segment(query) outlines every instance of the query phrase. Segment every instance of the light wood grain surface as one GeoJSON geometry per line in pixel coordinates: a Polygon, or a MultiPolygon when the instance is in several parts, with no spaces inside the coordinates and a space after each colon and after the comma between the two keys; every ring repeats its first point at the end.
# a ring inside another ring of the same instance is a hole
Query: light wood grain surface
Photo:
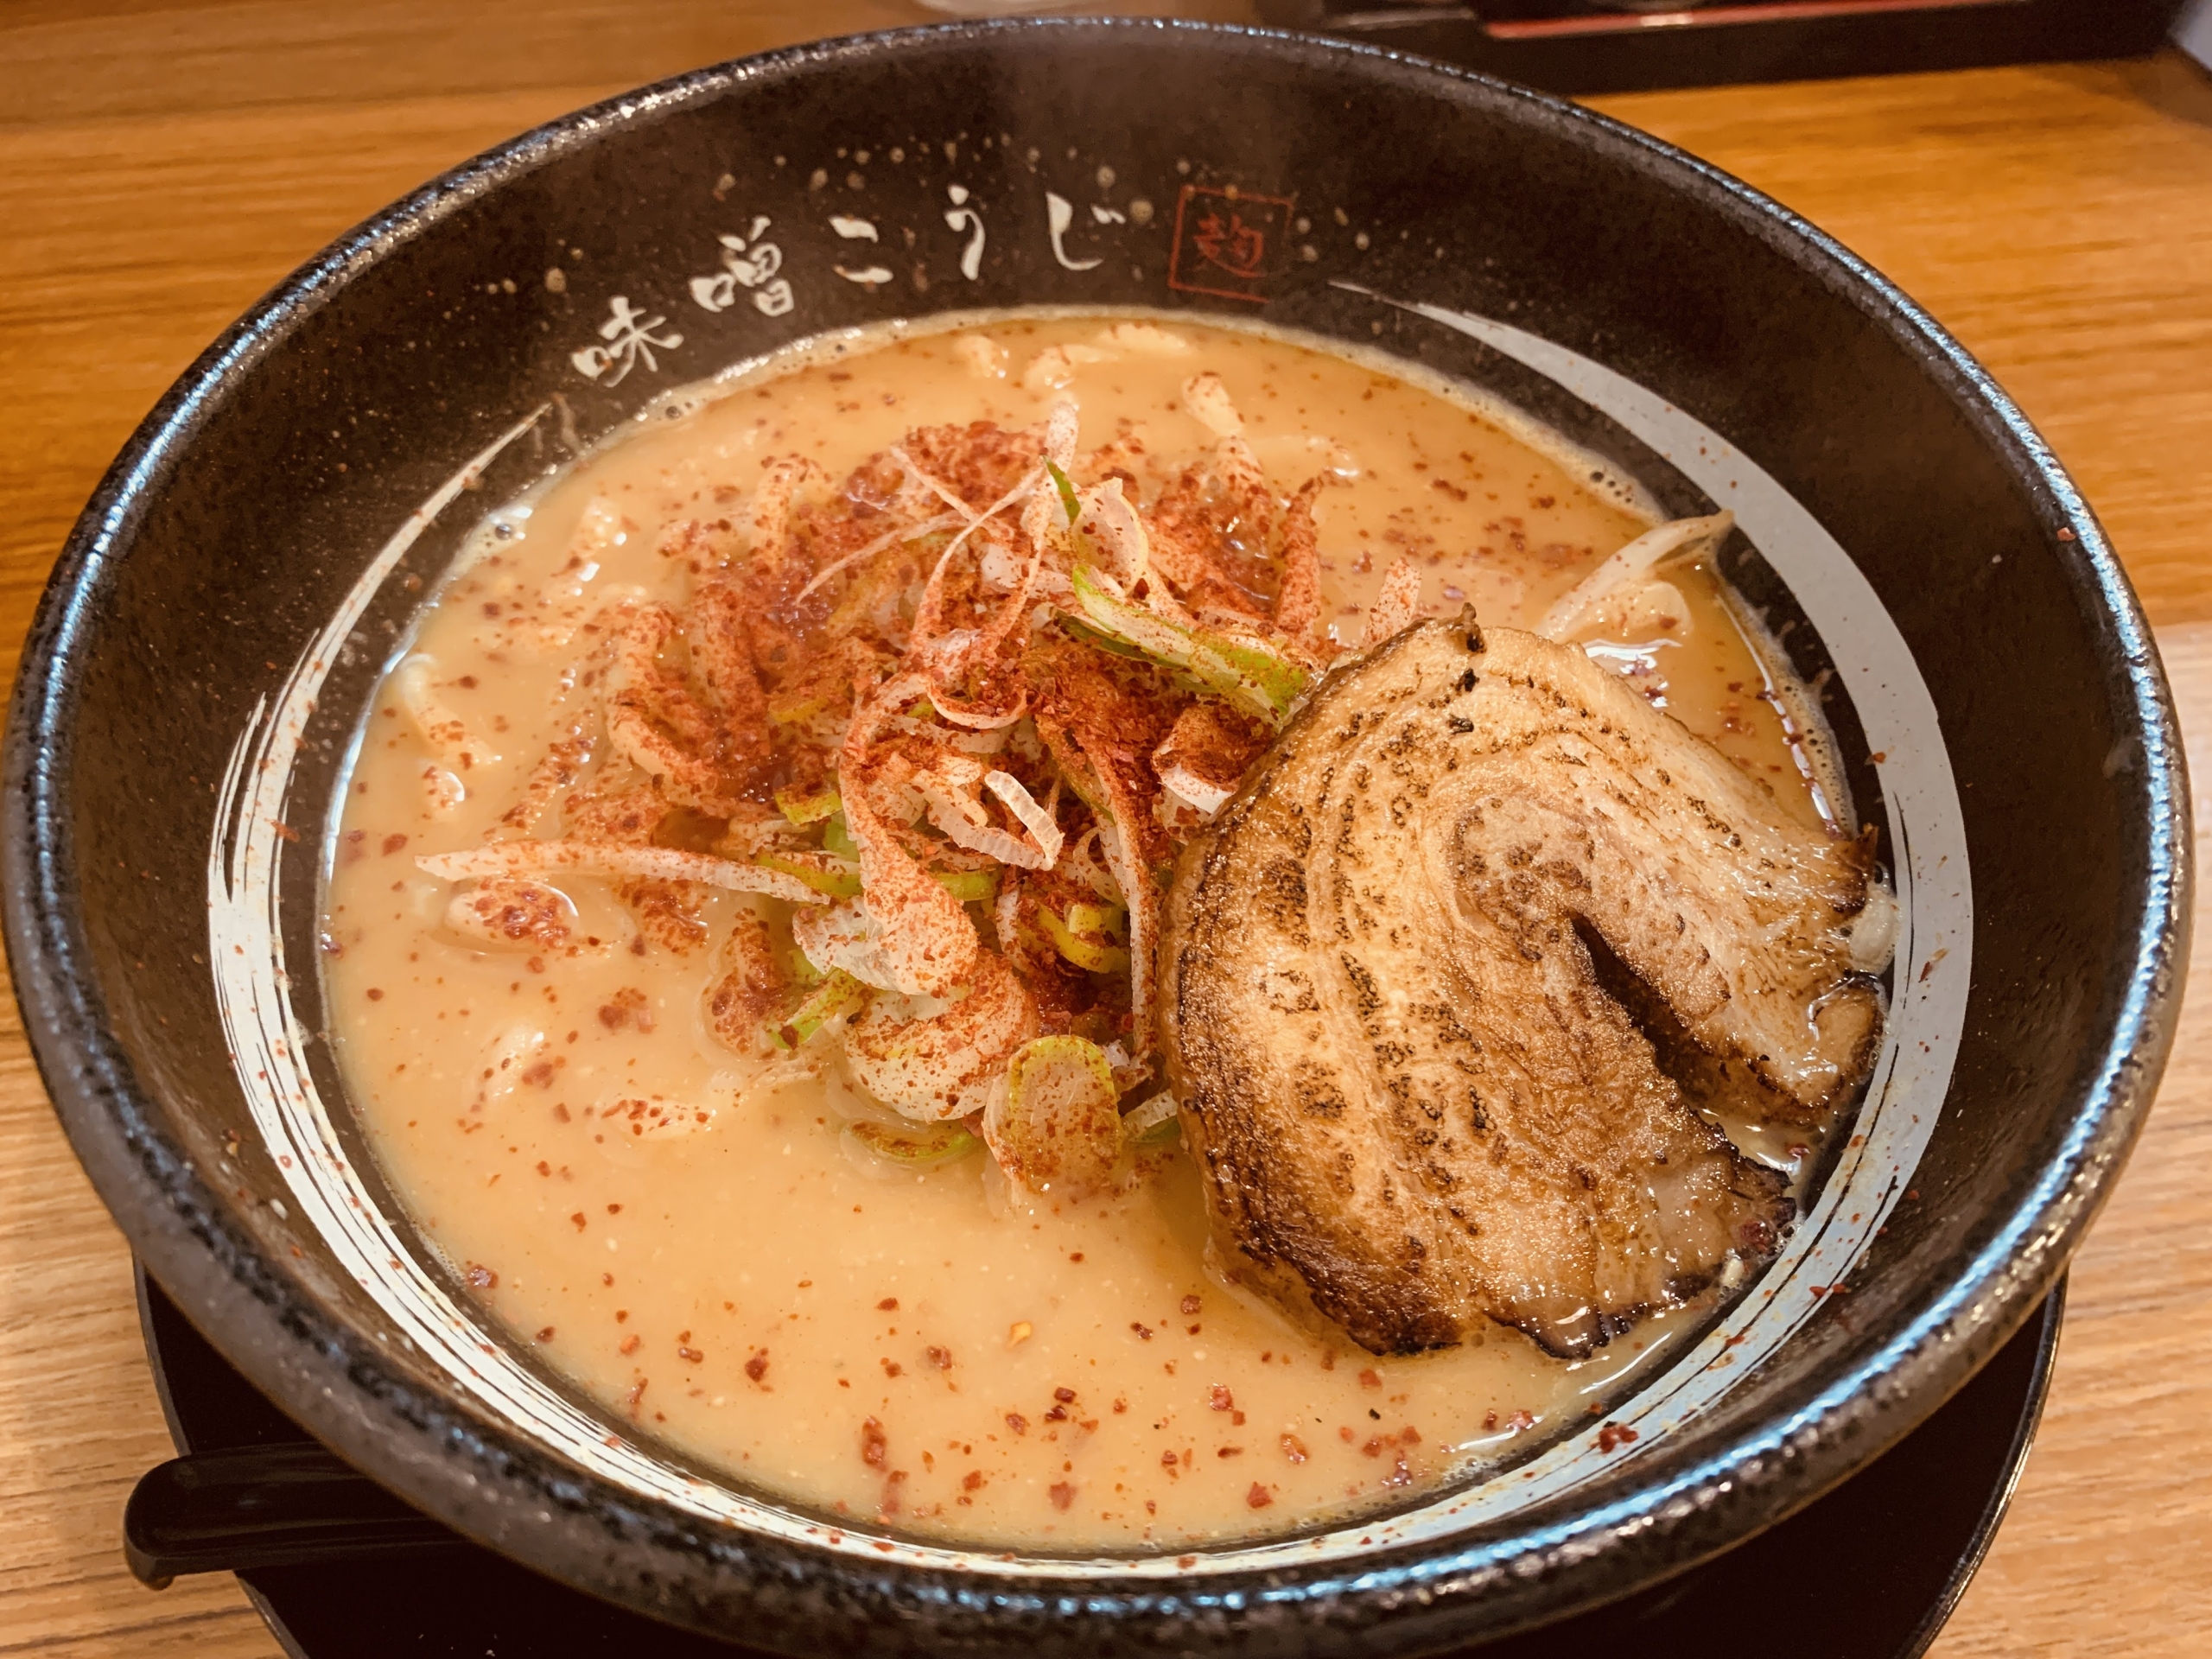
{"type": "MultiPolygon", "coordinates": [[[[465,156],[563,111],[661,74],[810,35],[924,20],[899,0],[629,6],[616,0],[359,0],[340,9],[283,0],[17,0],[0,10],[0,663],[7,677],[54,551],[107,461],[162,390],[224,323],[339,231],[465,156]]],[[[1610,98],[1603,106],[1734,171],[1812,218],[1901,283],[1996,371],[2073,470],[2109,528],[2156,625],[2197,761],[2212,731],[2212,81],[2172,55],[2142,62],[1610,98]]],[[[1937,1651],[1947,1659],[2001,1656],[2191,1656],[2212,1651],[2212,992],[2195,991],[2149,1133],[2078,1262],[2052,1402],[2010,1520],[1937,1651]]],[[[124,1572],[117,1539],[122,1503],[135,1477],[168,1450],[137,1339],[126,1253],[51,1120],[10,1000],[0,1012],[0,1655],[269,1656],[276,1648],[227,1578],[144,1592],[124,1572]]]]}

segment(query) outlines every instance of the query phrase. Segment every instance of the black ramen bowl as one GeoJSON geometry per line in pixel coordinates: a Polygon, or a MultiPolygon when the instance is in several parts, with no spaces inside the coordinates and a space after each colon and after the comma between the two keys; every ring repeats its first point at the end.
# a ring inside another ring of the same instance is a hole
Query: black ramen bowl
{"type": "Polygon", "coordinates": [[[2018,411],[1955,343],[1877,274],[1777,205],[1675,150],[1568,104],[1388,54],[1287,35],[1141,22],[1033,22],[935,29],[831,42],[702,71],[570,117],[458,168],[333,245],[214,343],[130,440],[68,541],[29,643],[7,736],[6,926],[19,995],[45,1077],[78,1153],[148,1268],[227,1357],[313,1433],[427,1512],[541,1572],[672,1622],[784,1650],[1409,1652],[1479,1640],[1624,1592],[1725,1549],[1810,1500],[1925,1419],[2044,1298],[2111,1185],[2146,1110],[2176,1020],[2188,916],[2188,810],[2173,715],[2145,625],[2094,517],[2018,411]],[[902,317],[1036,305],[1128,307],[1304,330],[1460,377],[1548,422],[1681,512],[1735,510],[1729,569],[1823,705],[1904,902],[1888,1050],[1788,1248],[1688,1354],[1612,1414],[1639,1438],[1570,1432],[1502,1481],[1461,1484],[1359,1526],[1154,1559],[969,1552],[797,1510],[657,1446],[494,1339],[364,1156],[321,1028],[315,918],[334,786],[375,677],[483,512],[624,423],[660,416],[662,394],[800,337],[902,317]]]}

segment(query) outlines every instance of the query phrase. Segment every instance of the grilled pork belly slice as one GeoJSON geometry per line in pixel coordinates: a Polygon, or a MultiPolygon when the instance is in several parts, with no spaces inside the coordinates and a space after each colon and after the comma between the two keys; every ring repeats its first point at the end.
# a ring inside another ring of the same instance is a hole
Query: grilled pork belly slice
{"type": "Polygon", "coordinates": [[[1554,1354],[1578,1355],[1715,1280],[1732,1257],[1753,1264],[1773,1253],[1794,1212],[1778,1175],[1748,1161],[1694,1107],[1707,1103],[1760,1116],[1814,1116],[1840,1102],[1869,1067],[1883,1019],[1879,987],[1851,967],[1850,921],[1868,899],[1869,849],[1795,824],[1767,791],[1578,649],[1515,631],[1477,628],[1471,616],[1413,626],[1330,677],[1178,865],[1163,942],[1162,1045],[1220,1247],[1246,1282],[1333,1322],[1369,1351],[1395,1354],[1461,1343],[1493,1320],[1522,1328],[1554,1354]]]}

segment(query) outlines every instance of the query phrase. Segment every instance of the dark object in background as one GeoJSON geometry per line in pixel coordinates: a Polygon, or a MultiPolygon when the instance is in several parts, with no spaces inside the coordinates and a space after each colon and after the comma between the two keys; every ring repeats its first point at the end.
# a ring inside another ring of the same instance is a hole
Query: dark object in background
{"type": "MultiPolygon", "coordinates": [[[[175,1572],[239,1567],[241,1584],[289,1653],[305,1659],[560,1659],[649,1653],[656,1659],[740,1659],[750,1650],[667,1627],[536,1574],[420,1516],[314,1443],[223,1360],[142,1270],[137,1277],[142,1331],[171,1437],[185,1458],[149,1472],[126,1514],[126,1547],[141,1577],[153,1551],[175,1572]],[[238,1467],[261,1459],[280,1483],[268,1502],[175,1503],[181,1470],[221,1467],[226,1459],[238,1467]]],[[[1748,1543],[1630,1596],[1540,1630],[1478,1646],[1483,1659],[1555,1659],[1558,1655],[1634,1653],[1641,1659],[1765,1659],[1786,1630],[1793,1659],[1915,1659],[1932,1643],[1980,1565],[2007,1509],[2042,1414],[2063,1322],[2064,1281],[1983,1370],[1914,1433],[1834,1491],[1748,1543]]]]}
{"type": "Polygon", "coordinates": [[[2157,49],[2180,9],[2180,0],[1471,0],[1471,3],[1389,3],[1389,0],[1258,0],[1265,21],[1433,57],[1555,92],[1586,94],[1677,86],[1953,69],[2007,63],[2141,55],[2157,49]]]}

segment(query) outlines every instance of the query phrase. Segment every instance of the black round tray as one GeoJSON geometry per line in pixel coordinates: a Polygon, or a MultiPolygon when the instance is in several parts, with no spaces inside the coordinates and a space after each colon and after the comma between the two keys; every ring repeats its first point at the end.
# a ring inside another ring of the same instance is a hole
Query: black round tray
{"type": "MultiPolygon", "coordinates": [[[[1913,1659],[1931,1644],[1985,1555],[2009,1503],[2041,1414],[2062,1325],[2065,1282],[1994,1358],[1920,1428],[1836,1490],[1738,1548],[1610,1605],[1479,1647],[1484,1659],[1574,1659],[1574,1656],[1769,1659],[1780,1643],[1796,1659],[1913,1659]]],[[[660,1624],[557,1583],[407,1516],[384,1544],[334,1561],[253,1567],[237,1575],[286,1652],[299,1659],[567,1659],[601,1655],[631,1659],[726,1659],[751,1650],[660,1624]]],[[[142,1326],[162,1407],[180,1452],[198,1455],[308,1443],[303,1433],[231,1368],[142,1272],[138,1282],[142,1326]]],[[[133,1499],[133,1528],[151,1509],[157,1470],[133,1499]]]]}

